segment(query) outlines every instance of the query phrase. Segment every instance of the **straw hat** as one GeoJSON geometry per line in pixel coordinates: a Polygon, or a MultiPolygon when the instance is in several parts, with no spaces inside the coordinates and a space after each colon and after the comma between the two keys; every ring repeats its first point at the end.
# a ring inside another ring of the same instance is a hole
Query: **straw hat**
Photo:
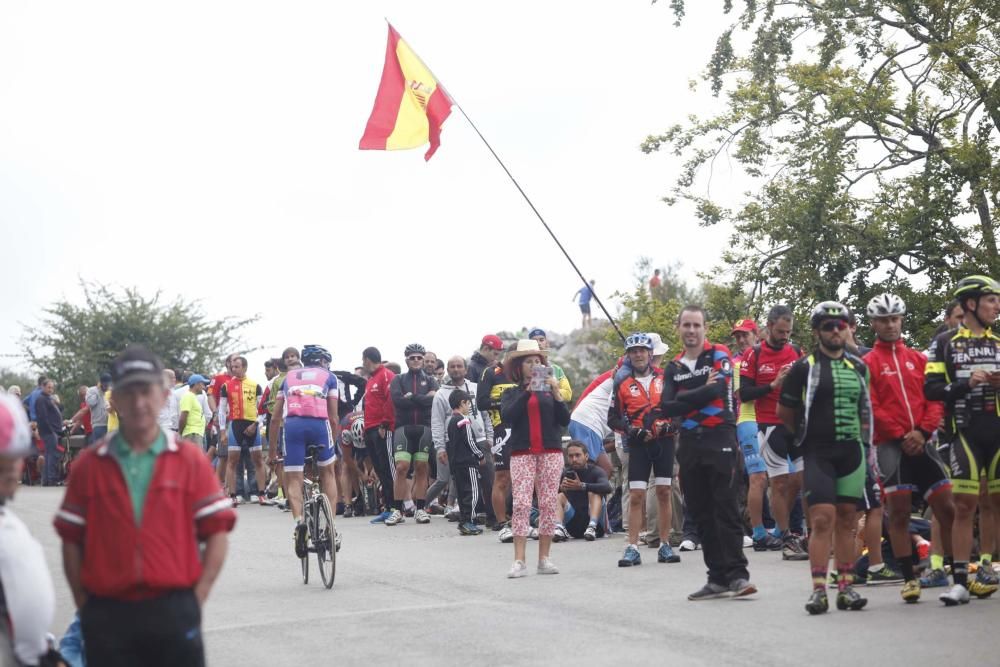
{"type": "Polygon", "coordinates": [[[507,364],[524,357],[531,356],[540,356],[546,360],[548,355],[548,350],[542,350],[536,340],[528,339],[522,339],[517,341],[516,348],[506,354],[504,363],[507,364]]]}

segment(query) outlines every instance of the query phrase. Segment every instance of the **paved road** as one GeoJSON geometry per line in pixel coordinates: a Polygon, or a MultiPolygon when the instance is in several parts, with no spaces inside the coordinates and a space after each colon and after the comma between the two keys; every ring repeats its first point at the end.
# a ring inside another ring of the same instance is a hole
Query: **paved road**
{"type": "MultiPolygon", "coordinates": [[[[644,566],[626,571],[615,566],[623,544],[619,535],[592,543],[577,541],[554,545],[552,557],[563,573],[556,576],[530,576],[515,581],[504,578],[512,559],[512,546],[499,544],[491,532],[478,537],[460,537],[452,524],[438,517],[429,525],[372,526],[363,517],[338,522],[345,537],[334,588],[327,592],[317,578],[304,586],[292,550],[290,516],[273,508],[243,506],[230,545],[229,557],[205,610],[204,629],[211,666],[334,664],[462,664],[474,660],[483,664],[620,664],[620,660],[682,660],[685,666],[761,664],[749,647],[766,647],[766,665],[836,664],[841,665],[999,664],[1000,649],[991,631],[1000,621],[1000,598],[974,602],[958,608],[942,608],[931,589],[919,605],[904,605],[897,586],[863,588],[870,601],[867,610],[809,617],[803,609],[810,578],[806,563],[782,563],[778,553],[748,553],[752,578],[761,592],[752,599],[687,602],[686,595],[700,586],[705,574],[700,552],[685,554],[680,565],[657,565],[654,551],[643,549],[644,566]]],[[[60,489],[25,488],[20,491],[13,506],[44,545],[58,595],[57,629],[67,626],[73,604],[61,573],[58,543],[50,521],[62,494],[60,489]]],[[[529,561],[537,546],[529,542],[529,561]]]]}

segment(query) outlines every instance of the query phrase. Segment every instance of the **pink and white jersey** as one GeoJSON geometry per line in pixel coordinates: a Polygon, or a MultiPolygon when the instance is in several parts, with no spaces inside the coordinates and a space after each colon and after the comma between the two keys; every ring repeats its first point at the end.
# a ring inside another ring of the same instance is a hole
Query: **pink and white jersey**
{"type": "Polygon", "coordinates": [[[318,367],[306,367],[289,372],[282,383],[279,395],[285,400],[284,413],[288,417],[328,418],[327,401],[328,397],[338,398],[339,394],[338,382],[336,376],[328,370],[318,367]]]}
{"type": "Polygon", "coordinates": [[[609,409],[612,403],[612,396],[614,377],[614,369],[606,372],[597,377],[582,393],[571,415],[571,419],[589,428],[604,438],[610,437],[612,432],[607,423],[609,409]]]}

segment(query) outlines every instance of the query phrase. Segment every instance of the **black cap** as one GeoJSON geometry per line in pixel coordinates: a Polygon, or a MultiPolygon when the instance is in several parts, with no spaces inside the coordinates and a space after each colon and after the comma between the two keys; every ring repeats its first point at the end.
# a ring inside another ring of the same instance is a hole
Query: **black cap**
{"type": "Polygon", "coordinates": [[[110,384],[112,381],[112,376],[109,372],[105,372],[100,374],[99,380],[101,384],[110,384]]]}
{"type": "Polygon", "coordinates": [[[143,345],[130,345],[112,363],[111,379],[115,389],[120,389],[133,384],[163,384],[163,366],[160,360],[143,345]]]}

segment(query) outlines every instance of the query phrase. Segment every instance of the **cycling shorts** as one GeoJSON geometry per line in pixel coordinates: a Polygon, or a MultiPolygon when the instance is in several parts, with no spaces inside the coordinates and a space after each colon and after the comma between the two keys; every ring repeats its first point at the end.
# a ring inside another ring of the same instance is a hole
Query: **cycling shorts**
{"type": "Polygon", "coordinates": [[[328,420],[319,418],[301,417],[290,417],[285,420],[284,431],[285,449],[284,468],[286,472],[300,472],[304,470],[305,460],[308,447],[316,447],[316,462],[321,466],[328,466],[336,461],[336,452],[334,447],[332,434],[328,420]]]}
{"type": "Polygon", "coordinates": [[[244,431],[256,422],[249,420],[241,420],[237,419],[230,422],[227,426],[229,429],[229,439],[226,451],[240,453],[242,449],[247,448],[251,451],[261,451],[262,447],[259,435],[260,428],[257,426],[252,435],[247,435],[244,431]]]}
{"type": "Polygon", "coordinates": [[[878,479],[871,465],[866,462],[865,467],[866,468],[865,479],[862,491],[862,496],[857,502],[856,506],[858,512],[867,512],[876,509],[880,509],[882,506],[881,500],[882,492],[878,479]]]}
{"type": "Polygon", "coordinates": [[[571,439],[581,442],[586,446],[588,453],[589,459],[596,462],[597,459],[604,450],[603,441],[601,435],[590,428],[578,422],[571,420],[568,427],[568,434],[571,439]]]}
{"type": "Polygon", "coordinates": [[[493,457],[495,471],[510,471],[511,448],[509,441],[510,434],[507,428],[502,425],[494,426],[494,444],[491,450],[493,457]]]}
{"type": "Polygon", "coordinates": [[[864,496],[866,468],[862,444],[858,442],[844,442],[832,444],[813,444],[807,442],[804,447],[804,472],[803,481],[804,497],[809,506],[821,504],[847,503],[854,504],[864,496]]]}
{"type": "Polygon", "coordinates": [[[654,486],[671,486],[674,463],[674,452],[675,442],[672,437],[655,439],[647,442],[630,441],[628,447],[629,456],[628,467],[629,490],[646,490],[651,472],[654,477],[654,486]]]}
{"type": "Polygon", "coordinates": [[[948,470],[939,453],[937,448],[930,443],[925,443],[923,451],[916,455],[908,455],[903,452],[900,439],[879,444],[875,449],[877,472],[881,480],[886,496],[902,493],[920,493],[926,501],[936,492],[952,487],[948,476],[948,470]]]}
{"type": "Polygon", "coordinates": [[[769,478],[803,471],[803,463],[800,452],[792,446],[793,440],[792,436],[783,424],[758,424],[758,433],[761,455],[765,463],[769,478]]]}
{"type": "Polygon", "coordinates": [[[979,493],[981,476],[988,480],[988,494],[1000,494],[1000,433],[987,431],[979,432],[969,429],[960,429],[951,442],[950,455],[951,479],[956,494],[975,495],[979,493]]]}
{"type": "Polygon", "coordinates": [[[431,428],[420,425],[407,425],[396,428],[393,436],[394,452],[394,459],[398,462],[427,462],[429,458],[429,453],[432,447],[431,428]]]}
{"type": "Polygon", "coordinates": [[[752,474],[763,473],[767,471],[767,467],[761,454],[757,423],[752,421],[749,421],[737,424],[736,428],[737,432],[737,436],[743,456],[747,474],[752,474]]]}

